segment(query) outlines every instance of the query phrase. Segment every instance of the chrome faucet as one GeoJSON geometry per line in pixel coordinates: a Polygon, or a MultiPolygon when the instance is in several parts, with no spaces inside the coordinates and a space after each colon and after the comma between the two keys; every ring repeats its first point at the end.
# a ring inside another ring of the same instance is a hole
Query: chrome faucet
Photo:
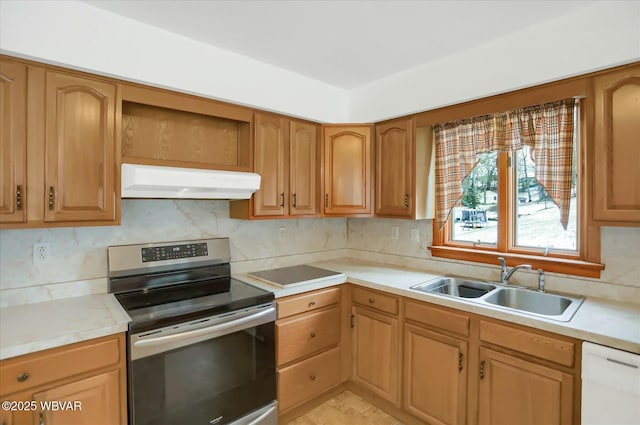
{"type": "Polygon", "coordinates": [[[532,266],[528,264],[517,265],[510,270],[507,267],[505,259],[502,257],[497,257],[501,265],[501,283],[505,285],[508,284],[508,280],[510,279],[514,272],[520,269],[526,269],[531,270],[532,266]]]}

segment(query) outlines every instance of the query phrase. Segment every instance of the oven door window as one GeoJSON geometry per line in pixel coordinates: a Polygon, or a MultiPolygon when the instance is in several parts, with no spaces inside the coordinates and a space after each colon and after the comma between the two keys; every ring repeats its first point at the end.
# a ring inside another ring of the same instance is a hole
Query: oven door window
{"type": "Polygon", "coordinates": [[[131,413],[134,425],[217,424],[227,423],[276,399],[274,322],[265,324],[132,361],[131,376],[133,409],[131,413]]]}

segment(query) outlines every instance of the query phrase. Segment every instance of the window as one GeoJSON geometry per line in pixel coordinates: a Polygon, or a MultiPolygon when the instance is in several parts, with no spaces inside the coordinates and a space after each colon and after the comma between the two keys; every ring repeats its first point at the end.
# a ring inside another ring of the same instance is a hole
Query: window
{"type": "Polygon", "coordinates": [[[506,121],[487,116],[434,126],[436,143],[443,143],[441,156],[452,162],[463,161],[469,150],[477,149],[470,165],[446,164],[440,175],[450,180],[456,175],[458,187],[453,189],[439,182],[437,192],[439,207],[448,202],[452,208],[438,211],[441,221],[434,222],[434,241],[431,250],[433,256],[497,264],[497,256],[504,256],[510,265],[526,263],[545,270],[585,276],[598,277],[603,266],[585,261],[581,230],[587,227],[580,224],[587,216],[579,211],[586,206],[581,198],[579,168],[582,148],[581,121],[584,114],[580,113],[579,102],[571,102],[571,110],[564,113],[572,116],[569,132],[566,137],[568,148],[558,147],[555,141],[538,144],[525,142],[527,129],[507,129],[509,120],[522,124],[522,118],[513,119],[510,113],[516,114],[527,109],[508,111],[506,121]],[[555,198],[549,195],[550,177],[564,179],[563,190],[550,189],[555,198]],[[555,158],[571,155],[571,166],[556,167],[555,158]],[[512,130],[513,138],[507,136],[497,142],[493,139],[512,130]],[[564,193],[564,200],[557,203],[559,192],[564,193]],[[548,149],[546,158],[540,157],[542,149],[548,149]],[[443,195],[441,191],[444,186],[450,192],[443,195]],[[565,207],[563,211],[557,206],[564,203],[565,207]],[[483,145],[483,140],[488,141],[488,145],[483,145]]]}

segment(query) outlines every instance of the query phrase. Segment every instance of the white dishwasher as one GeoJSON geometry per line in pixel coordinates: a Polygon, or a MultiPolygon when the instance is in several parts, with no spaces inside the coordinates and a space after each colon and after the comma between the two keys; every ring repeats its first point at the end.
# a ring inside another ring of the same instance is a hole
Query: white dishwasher
{"type": "Polygon", "coordinates": [[[586,342],[584,342],[582,352],[582,425],[640,425],[640,355],[586,342]]]}

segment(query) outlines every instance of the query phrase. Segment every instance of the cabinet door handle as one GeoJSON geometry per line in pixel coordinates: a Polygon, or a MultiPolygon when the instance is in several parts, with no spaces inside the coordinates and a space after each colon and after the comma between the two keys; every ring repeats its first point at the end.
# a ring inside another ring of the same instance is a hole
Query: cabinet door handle
{"type": "Polygon", "coordinates": [[[22,208],[22,189],[21,185],[17,185],[16,190],[16,208],[17,210],[21,210],[22,208]]]}
{"type": "Polygon", "coordinates": [[[317,335],[316,334],[313,330],[310,334],[310,337],[313,338],[317,335]]]}
{"type": "Polygon", "coordinates": [[[280,207],[284,208],[284,204],[285,194],[284,192],[282,193],[281,194],[281,200],[280,207]]]}
{"type": "Polygon", "coordinates": [[[328,208],[328,204],[329,198],[328,194],[329,193],[325,194],[325,208],[328,208]]]}
{"type": "Polygon", "coordinates": [[[463,370],[463,353],[461,352],[459,353],[458,364],[458,370],[461,371],[463,370]]]}
{"type": "Polygon", "coordinates": [[[54,197],[55,193],[53,185],[49,187],[48,200],[48,206],[49,210],[53,210],[54,208],[54,197]]]}
{"type": "Polygon", "coordinates": [[[405,194],[404,201],[404,206],[407,207],[409,206],[409,195],[407,194],[405,194]]]}
{"type": "Polygon", "coordinates": [[[484,373],[485,361],[481,361],[480,366],[480,379],[483,379],[484,377],[484,373]]]}
{"type": "Polygon", "coordinates": [[[39,415],[39,425],[45,425],[44,418],[44,414],[43,410],[40,410],[39,415]]]}
{"type": "Polygon", "coordinates": [[[22,382],[26,381],[29,377],[30,376],[28,372],[24,372],[18,376],[17,379],[18,382],[22,382]]]}
{"type": "Polygon", "coordinates": [[[297,204],[296,195],[296,193],[293,193],[292,197],[293,197],[292,207],[295,208],[296,208],[297,204]]]}

